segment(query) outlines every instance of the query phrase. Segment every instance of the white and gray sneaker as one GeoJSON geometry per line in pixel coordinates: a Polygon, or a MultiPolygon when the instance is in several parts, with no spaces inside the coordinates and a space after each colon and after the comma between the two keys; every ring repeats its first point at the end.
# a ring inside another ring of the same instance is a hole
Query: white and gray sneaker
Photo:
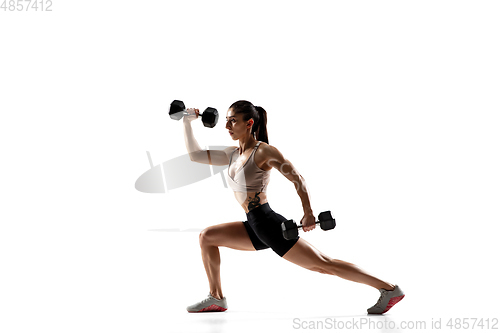
{"type": "Polygon", "coordinates": [[[186,308],[188,312],[192,313],[203,312],[223,312],[227,310],[227,302],[225,296],[220,300],[215,298],[209,293],[206,299],[203,300],[186,308]]]}
{"type": "Polygon", "coordinates": [[[382,314],[386,312],[390,309],[397,303],[403,299],[405,295],[403,291],[396,284],[394,290],[386,290],[382,288],[380,289],[381,295],[379,299],[375,305],[367,310],[369,314],[382,314]]]}

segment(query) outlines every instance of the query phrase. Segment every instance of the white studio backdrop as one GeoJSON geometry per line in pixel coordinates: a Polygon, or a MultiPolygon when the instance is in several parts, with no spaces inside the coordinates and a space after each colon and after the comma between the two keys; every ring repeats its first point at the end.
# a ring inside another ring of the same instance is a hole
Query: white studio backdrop
{"type": "MultiPolygon", "coordinates": [[[[228,107],[237,100],[245,99],[267,110],[269,141],[295,165],[309,186],[314,214],[330,209],[337,219],[337,229],[326,234],[317,230],[303,237],[331,257],[351,261],[382,278],[406,287],[408,298],[393,310],[426,316],[475,314],[484,317],[497,315],[496,263],[500,194],[499,127],[500,87],[499,4],[494,1],[317,1],[307,2],[151,1],[144,3],[129,1],[54,1],[51,12],[0,10],[0,99],[2,152],[0,238],[0,326],[4,332],[25,332],[45,326],[62,332],[78,322],[77,331],[139,330],[163,331],[160,319],[170,318],[207,293],[208,287],[201,260],[196,232],[160,232],[169,229],[201,229],[212,224],[244,220],[246,216],[219,175],[160,195],[136,191],[135,180],[150,168],[149,151],[154,166],[186,153],[182,123],[169,119],[168,108],[173,99],[183,100],[187,107],[216,107],[221,114],[216,128],[205,129],[199,121],[191,123],[199,145],[238,145],[229,138],[224,122],[228,107]],[[437,292],[448,303],[430,302],[428,293],[437,292]],[[489,294],[463,292],[480,288],[489,294]],[[474,308],[463,307],[474,300],[474,308]]],[[[352,313],[379,296],[367,293],[356,284],[302,270],[282,260],[272,252],[246,253],[221,249],[223,287],[235,306],[245,307],[249,288],[259,291],[288,310],[298,306],[328,314],[323,304],[352,313]],[[356,301],[339,301],[353,292],[360,296],[356,301]],[[324,299],[325,292],[339,302],[324,299]],[[308,288],[296,287],[308,280],[308,288]]],[[[300,220],[302,209],[293,185],[274,169],[268,191],[270,206],[285,217],[300,220]]]]}

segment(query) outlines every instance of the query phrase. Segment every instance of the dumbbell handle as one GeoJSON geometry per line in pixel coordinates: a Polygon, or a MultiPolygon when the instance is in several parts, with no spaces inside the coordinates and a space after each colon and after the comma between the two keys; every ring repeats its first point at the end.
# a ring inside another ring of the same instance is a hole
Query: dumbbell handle
{"type": "MultiPolygon", "coordinates": [[[[284,238],[288,240],[291,239],[297,238],[299,229],[303,229],[303,224],[298,225],[294,220],[288,220],[283,222],[282,222],[281,226],[284,238]]],[[[322,230],[329,230],[334,229],[336,225],[335,218],[332,216],[330,211],[324,211],[319,214],[318,218],[319,219],[315,221],[315,225],[319,223],[322,230]]]]}
{"type": "MultiPolygon", "coordinates": [[[[184,113],[182,114],[188,115],[189,113],[187,110],[187,108],[182,111],[184,113]]],[[[202,116],[204,114],[199,112],[198,115],[198,116],[202,116]]],[[[195,113],[196,115],[196,112],[195,113]]]]}
{"type": "MultiPolygon", "coordinates": [[[[301,224],[297,226],[297,229],[302,229],[303,225],[301,224]]],[[[319,224],[320,222],[321,221],[316,221],[315,224],[319,224]]]]}

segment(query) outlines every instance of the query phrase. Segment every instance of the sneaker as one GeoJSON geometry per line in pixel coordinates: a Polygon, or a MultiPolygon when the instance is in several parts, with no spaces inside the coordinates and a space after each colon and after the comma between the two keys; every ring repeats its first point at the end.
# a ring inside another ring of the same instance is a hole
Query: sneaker
{"type": "Polygon", "coordinates": [[[202,301],[187,307],[187,311],[191,313],[204,312],[223,312],[227,310],[227,302],[225,297],[220,300],[215,298],[209,293],[206,299],[202,300],[202,301]]]}
{"type": "Polygon", "coordinates": [[[405,294],[396,284],[394,290],[389,291],[382,288],[378,290],[381,292],[381,296],[375,305],[367,310],[369,314],[382,314],[386,312],[390,309],[397,303],[404,298],[405,294]]]}

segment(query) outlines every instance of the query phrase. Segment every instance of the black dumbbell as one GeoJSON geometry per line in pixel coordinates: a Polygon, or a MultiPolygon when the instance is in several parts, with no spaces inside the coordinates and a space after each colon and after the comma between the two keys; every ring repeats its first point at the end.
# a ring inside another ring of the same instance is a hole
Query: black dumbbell
{"type": "MultiPolygon", "coordinates": [[[[218,116],[218,111],[214,108],[209,107],[201,114],[201,119],[205,127],[213,128],[217,124],[219,115],[218,116]]],[[[188,113],[183,102],[179,100],[174,100],[170,106],[169,114],[171,118],[175,120],[179,120],[188,114],[188,113]]]]}
{"type": "MultiPolygon", "coordinates": [[[[283,233],[283,237],[288,240],[292,239],[296,239],[298,236],[298,229],[302,228],[302,225],[297,226],[294,220],[287,220],[281,224],[282,229],[283,233]]],[[[335,228],[336,224],[335,218],[333,218],[330,211],[324,211],[319,214],[318,219],[320,221],[316,221],[316,224],[320,224],[321,229],[325,231],[330,230],[335,228]]]]}

